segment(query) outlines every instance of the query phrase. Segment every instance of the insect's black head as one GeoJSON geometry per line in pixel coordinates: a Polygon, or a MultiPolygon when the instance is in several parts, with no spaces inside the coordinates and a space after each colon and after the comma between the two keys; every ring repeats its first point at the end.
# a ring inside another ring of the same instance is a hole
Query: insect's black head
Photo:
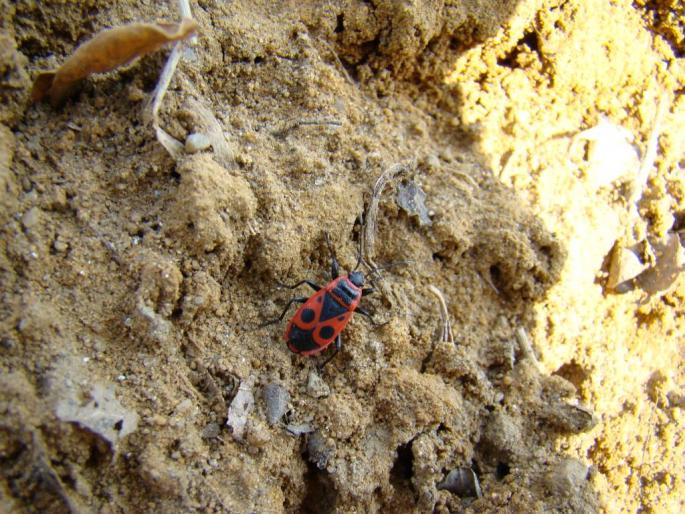
{"type": "Polygon", "coordinates": [[[349,273],[348,277],[351,282],[356,286],[360,288],[363,287],[364,283],[364,276],[362,272],[357,271],[353,271],[349,273]]]}

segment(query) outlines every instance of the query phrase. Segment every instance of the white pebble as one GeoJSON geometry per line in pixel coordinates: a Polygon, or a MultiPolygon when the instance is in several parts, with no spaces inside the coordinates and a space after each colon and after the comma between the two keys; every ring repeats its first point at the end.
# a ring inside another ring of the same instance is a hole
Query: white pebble
{"type": "Polygon", "coordinates": [[[210,147],[211,143],[207,136],[201,133],[191,133],[186,139],[185,144],[185,148],[186,152],[191,153],[195,153],[206,150],[210,147]]]}

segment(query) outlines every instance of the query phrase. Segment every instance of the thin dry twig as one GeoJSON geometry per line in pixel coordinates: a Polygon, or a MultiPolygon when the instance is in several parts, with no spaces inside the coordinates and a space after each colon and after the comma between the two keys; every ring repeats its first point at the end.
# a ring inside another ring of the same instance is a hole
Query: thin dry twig
{"type": "Polygon", "coordinates": [[[273,131],[272,134],[277,137],[283,137],[296,129],[300,127],[309,126],[326,126],[336,128],[342,127],[343,122],[339,120],[333,119],[326,120],[325,118],[321,120],[300,120],[294,123],[288,125],[281,129],[273,131]]]}
{"type": "Polygon", "coordinates": [[[440,290],[436,287],[429,284],[428,288],[438,299],[441,318],[441,330],[440,341],[443,342],[454,343],[454,338],[445,299],[440,290]]]}
{"type": "Polygon", "coordinates": [[[402,173],[405,172],[413,167],[413,162],[411,163],[397,163],[384,171],[375,183],[370,203],[368,207],[364,222],[365,224],[361,251],[364,263],[373,271],[376,272],[378,268],[373,259],[375,254],[374,250],[376,227],[376,220],[381,196],[386,184],[402,173]]]}
{"type": "MultiPolygon", "coordinates": [[[[654,166],[657,154],[659,137],[663,120],[670,103],[665,93],[660,96],[657,106],[657,110],[650,135],[648,139],[644,155],[641,161],[639,169],[633,183],[631,196],[629,200],[632,218],[633,222],[639,218],[639,203],[641,199],[651,171],[654,166]]],[[[632,227],[634,223],[630,223],[627,225],[632,227]]]]}

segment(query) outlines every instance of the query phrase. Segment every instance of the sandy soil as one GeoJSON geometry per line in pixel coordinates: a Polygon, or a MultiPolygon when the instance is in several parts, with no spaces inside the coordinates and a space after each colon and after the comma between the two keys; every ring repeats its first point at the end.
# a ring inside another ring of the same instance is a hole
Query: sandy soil
{"type": "Polygon", "coordinates": [[[668,255],[683,256],[680,240],[685,216],[685,99],[685,10],[678,1],[539,0],[274,2],[204,1],[192,4],[202,35],[187,47],[162,107],[162,126],[181,142],[191,133],[215,134],[212,148],[172,159],[141,116],[169,50],[158,52],[115,72],[91,77],[62,109],[29,102],[32,76],[60,64],[78,45],[103,28],[130,22],[179,19],[175,1],[165,8],[149,1],[1,2],[0,28],[0,367],[0,509],[9,512],[682,512],[685,493],[683,450],[685,283],[668,255]],[[320,372],[315,359],[291,354],[281,339],[284,326],[258,327],[279,313],[291,295],[278,282],[326,281],[331,259],[323,237],[328,231],[343,268],[354,268],[360,234],[354,220],[366,209],[377,177],[399,162],[408,168],[381,196],[373,260],[388,268],[365,304],[384,325],[376,328],[357,315],[344,331],[344,352],[320,372]],[[611,256],[633,251],[645,273],[610,288],[611,256]],[[429,285],[437,286],[446,296],[455,342],[440,340],[440,311],[429,285]],[[396,191],[420,185],[429,220],[410,211],[396,191]],[[641,158],[650,174],[635,210],[631,208],[641,158]],[[656,157],[649,163],[649,139],[657,135],[656,157]],[[483,493],[476,498],[474,475],[483,493]]]}

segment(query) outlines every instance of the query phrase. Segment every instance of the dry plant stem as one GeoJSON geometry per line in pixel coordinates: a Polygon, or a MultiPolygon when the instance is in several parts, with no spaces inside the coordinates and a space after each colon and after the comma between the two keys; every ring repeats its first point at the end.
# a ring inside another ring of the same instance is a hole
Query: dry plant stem
{"type": "Polygon", "coordinates": [[[333,48],[328,41],[320,38],[316,39],[325,46],[335,61],[338,71],[342,73],[348,83],[353,86],[357,87],[356,83],[352,79],[349,74],[347,70],[340,59],[337,52],[333,48]]]}
{"type": "MultiPolygon", "coordinates": [[[[162,71],[161,75],[149,102],[145,105],[143,113],[143,120],[147,123],[151,123],[155,131],[156,136],[158,140],[175,160],[179,159],[182,154],[184,145],[167,133],[159,124],[158,114],[161,103],[168,88],[182,54],[182,47],[181,42],[174,43],[174,45],[171,53],[162,71]]],[[[179,9],[183,18],[188,18],[192,19],[192,14],[188,0],[179,0],[179,9]]]]}
{"type": "Polygon", "coordinates": [[[332,119],[330,120],[301,120],[286,126],[285,128],[273,131],[272,134],[278,137],[284,137],[292,131],[300,127],[309,126],[326,126],[334,128],[338,128],[343,126],[343,122],[339,120],[332,119]]]}
{"type": "Polygon", "coordinates": [[[527,358],[539,369],[539,363],[536,356],[534,352],[528,335],[525,329],[521,327],[518,327],[515,332],[515,335],[522,355],[527,358]]]}
{"type": "Polygon", "coordinates": [[[442,325],[441,330],[440,341],[443,342],[454,343],[454,338],[445,299],[440,290],[436,287],[429,284],[428,288],[438,299],[442,325]]]}
{"type": "Polygon", "coordinates": [[[294,124],[294,127],[305,126],[326,125],[338,127],[342,127],[342,122],[338,120],[301,120],[294,124]]]}
{"type": "Polygon", "coordinates": [[[635,223],[639,217],[639,203],[641,199],[651,171],[654,166],[657,153],[659,136],[663,119],[670,103],[667,98],[667,94],[663,93],[658,100],[657,111],[646,147],[644,156],[641,162],[639,170],[633,184],[632,194],[629,200],[630,208],[631,212],[630,217],[629,227],[634,227],[635,223]]]}
{"type": "Polygon", "coordinates": [[[189,0],[179,0],[179,9],[181,13],[182,18],[192,18],[192,14],[189,2],[189,0]]]}
{"type": "Polygon", "coordinates": [[[146,104],[144,114],[144,120],[148,123],[156,124],[159,110],[162,101],[170,83],[178,63],[181,57],[181,51],[180,46],[177,42],[173,47],[172,51],[163,69],[156,86],[148,103],[146,104]]]}
{"type": "Polygon", "coordinates": [[[374,250],[376,226],[376,220],[381,196],[386,184],[400,174],[406,171],[410,167],[408,164],[398,163],[385,170],[378,179],[375,184],[371,200],[365,218],[365,227],[364,236],[362,239],[362,256],[365,263],[373,272],[377,271],[377,267],[373,259],[375,254],[374,250]]]}

